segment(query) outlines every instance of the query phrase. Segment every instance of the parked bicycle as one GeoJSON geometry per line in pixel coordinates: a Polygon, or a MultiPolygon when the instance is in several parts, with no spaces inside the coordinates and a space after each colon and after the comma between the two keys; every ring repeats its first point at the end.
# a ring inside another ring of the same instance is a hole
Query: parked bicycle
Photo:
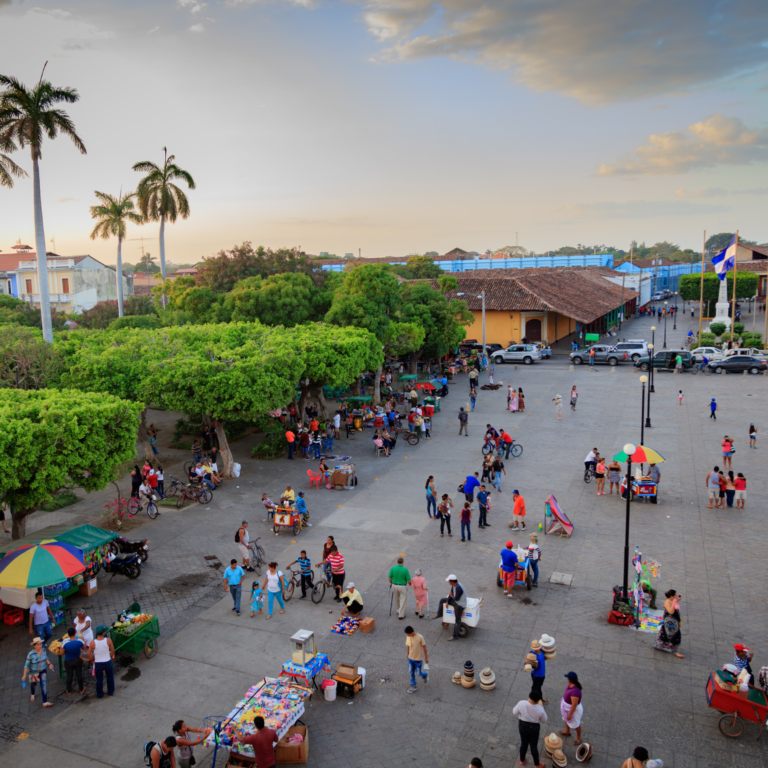
{"type": "Polygon", "coordinates": [[[257,575],[261,576],[261,567],[266,564],[266,557],[264,548],[259,543],[261,537],[249,542],[249,550],[251,554],[250,563],[257,575]]]}
{"type": "Polygon", "coordinates": [[[418,444],[420,440],[419,434],[415,431],[411,432],[408,427],[398,423],[392,431],[398,438],[402,437],[408,444],[414,446],[418,444]]]}
{"type": "Polygon", "coordinates": [[[165,498],[174,497],[184,488],[185,484],[181,481],[170,475],[169,475],[167,483],[165,489],[165,498]]]}
{"type": "Polygon", "coordinates": [[[177,499],[176,508],[180,510],[188,499],[197,501],[201,504],[211,503],[212,493],[206,486],[200,485],[186,485],[181,489],[179,498],[177,499]]]}
{"type": "Polygon", "coordinates": [[[322,577],[319,581],[315,581],[313,571],[313,588],[311,598],[313,603],[318,604],[323,600],[325,593],[327,589],[334,591],[331,572],[330,568],[326,569],[321,569],[322,577]]]}

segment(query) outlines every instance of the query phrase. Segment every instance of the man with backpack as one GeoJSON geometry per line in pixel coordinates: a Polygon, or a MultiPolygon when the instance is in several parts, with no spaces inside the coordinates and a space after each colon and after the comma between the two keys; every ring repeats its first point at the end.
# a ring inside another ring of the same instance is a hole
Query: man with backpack
{"type": "Polygon", "coordinates": [[[176,738],[171,735],[161,742],[147,742],[144,746],[144,759],[145,765],[155,768],[176,768],[176,762],[174,749],[177,745],[176,738]]]}
{"type": "Polygon", "coordinates": [[[460,422],[460,429],[459,436],[463,434],[468,437],[468,416],[465,411],[464,407],[461,407],[458,417],[460,422]]]}
{"type": "Polygon", "coordinates": [[[238,545],[242,554],[243,564],[243,568],[247,571],[253,572],[254,570],[250,565],[250,554],[249,543],[248,522],[244,520],[235,535],[235,541],[238,545]]]}

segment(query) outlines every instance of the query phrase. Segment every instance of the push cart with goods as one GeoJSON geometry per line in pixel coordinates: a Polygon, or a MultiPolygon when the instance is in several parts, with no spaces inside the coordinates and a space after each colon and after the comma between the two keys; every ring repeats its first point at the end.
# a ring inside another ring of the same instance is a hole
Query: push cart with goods
{"type": "MultiPolygon", "coordinates": [[[[525,585],[528,591],[532,590],[533,580],[532,570],[530,565],[530,561],[528,557],[524,557],[518,560],[518,567],[515,572],[515,577],[514,586],[518,586],[525,585]]],[[[497,586],[502,587],[504,583],[503,578],[502,562],[500,562],[497,577],[497,586]]]]}
{"type": "Polygon", "coordinates": [[[121,614],[117,618],[116,624],[121,626],[114,626],[109,629],[109,637],[112,641],[116,653],[122,652],[132,656],[134,665],[138,656],[142,651],[147,658],[151,658],[157,653],[160,633],[159,622],[157,616],[149,616],[145,621],[127,623],[121,622],[121,616],[130,614],[143,616],[139,603],[134,603],[121,614]]]}
{"type": "Polygon", "coordinates": [[[720,730],[727,738],[737,738],[744,733],[744,721],[752,722],[761,726],[757,736],[758,741],[768,720],[768,698],[763,690],[752,686],[745,691],[741,691],[735,681],[735,677],[727,672],[719,670],[710,674],[706,687],[707,706],[724,713],[717,724],[720,730]]]}
{"type": "MultiPolygon", "coordinates": [[[[480,616],[480,610],[483,600],[482,598],[473,598],[467,597],[467,605],[462,614],[458,635],[461,639],[465,637],[469,634],[469,628],[473,628],[478,625],[480,616]]],[[[445,627],[455,625],[455,611],[453,607],[447,603],[443,605],[442,626],[445,627]]]]}
{"type": "Polygon", "coordinates": [[[275,512],[273,523],[273,529],[276,535],[279,534],[280,528],[287,528],[291,529],[294,535],[298,535],[302,528],[302,514],[297,510],[291,507],[285,506],[279,506],[275,512]]]}

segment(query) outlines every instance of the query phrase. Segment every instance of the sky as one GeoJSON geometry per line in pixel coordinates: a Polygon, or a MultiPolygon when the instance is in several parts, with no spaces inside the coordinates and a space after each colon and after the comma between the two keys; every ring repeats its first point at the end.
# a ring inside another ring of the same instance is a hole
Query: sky
{"type": "MultiPolygon", "coordinates": [[[[191,216],[166,227],[166,259],[190,264],[247,240],[259,245],[374,257],[461,248],[482,251],[518,244],[539,253],[576,243],[604,243],[628,250],[630,242],[671,241],[700,251],[703,234],[735,230],[760,244],[768,239],[768,5],[762,0],[455,0],[58,0],[0,0],[0,72],[34,86],[47,60],[46,79],[78,90],[80,101],[66,108],[88,150],[83,156],[65,136],[44,143],[40,169],[48,249],[64,255],[88,254],[114,264],[117,241],[91,241],[93,193],[134,190],[141,176],[131,168],[138,161],[162,162],[164,146],[197,183],[189,194],[191,216]]],[[[20,240],[34,246],[32,180],[20,179],[11,190],[0,186],[0,252],[20,240]]],[[[135,262],[144,250],[159,256],[157,223],[130,227],[123,259],[135,262]]],[[[28,150],[13,159],[31,173],[28,150]]]]}

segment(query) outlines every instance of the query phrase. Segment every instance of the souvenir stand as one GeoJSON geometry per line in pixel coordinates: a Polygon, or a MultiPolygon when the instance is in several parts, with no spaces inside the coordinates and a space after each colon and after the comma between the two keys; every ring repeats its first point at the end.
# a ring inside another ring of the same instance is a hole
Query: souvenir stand
{"type": "Polygon", "coordinates": [[[291,658],[283,664],[279,677],[285,676],[293,680],[302,680],[307,688],[311,684],[314,689],[318,688],[315,678],[318,673],[324,669],[331,669],[328,656],[317,651],[313,632],[308,630],[300,630],[291,637],[292,651],[291,658]]]}
{"type": "Polygon", "coordinates": [[[545,514],[544,531],[545,535],[559,533],[559,537],[565,537],[570,538],[574,530],[574,525],[560,507],[555,497],[551,494],[545,502],[545,514]]]}

